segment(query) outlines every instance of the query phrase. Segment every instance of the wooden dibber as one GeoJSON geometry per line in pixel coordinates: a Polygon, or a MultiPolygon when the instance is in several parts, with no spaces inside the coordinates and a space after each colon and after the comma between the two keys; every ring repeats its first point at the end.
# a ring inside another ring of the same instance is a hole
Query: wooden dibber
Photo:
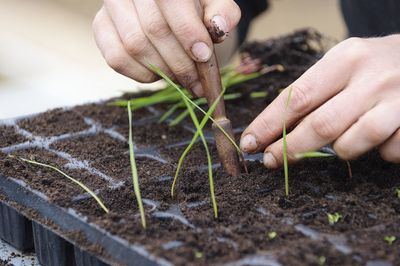
{"type": "MultiPolygon", "coordinates": [[[[217,123],[234,141],[234,136],[232,126],[230,120],[226,118],[224,99],[221,98],[213,114],[213,118],[215,121],[212,126],[213,131],[220,160],[226,172],[232,176],[240,176],[240,165],[237,151],[234,146],[220,129],[214,124],[217,123]]],[[[209,106],[211,106],[222,92],[221,76],[220,75],[218,64],[214,51],[213,55],[208,62],[196,64],[200,80],[209,106]]]]}

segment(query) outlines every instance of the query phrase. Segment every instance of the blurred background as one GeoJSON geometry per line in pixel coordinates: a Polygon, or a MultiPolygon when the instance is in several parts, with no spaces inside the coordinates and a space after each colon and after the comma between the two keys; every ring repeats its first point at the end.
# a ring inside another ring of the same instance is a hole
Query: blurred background
{"type": "MultiPolygon", "coordinates": [[[[103,2],[98,0],[0,0],[0,119],[13,117],[42,111],[55,107],[59,107],[100,100],[119,95],[123,91],[131,91],[143,86],[118,74],[108,67],[104,61],[94,42],[91,26],[92,19],[103,2]]],[[[271,9],[255,20],[247,40],[263,39],[282,34],[304,27],[313,27],[325,34],[340,40],[347,36],[339,5],[338,0],[271,0],[271,9]]]]}

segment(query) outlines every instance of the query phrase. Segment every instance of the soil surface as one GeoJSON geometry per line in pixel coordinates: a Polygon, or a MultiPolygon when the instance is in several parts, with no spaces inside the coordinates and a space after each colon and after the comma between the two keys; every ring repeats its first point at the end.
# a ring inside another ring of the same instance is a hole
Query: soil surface
{"type": "MultiPolygon", "coordinates": [[[[79,106],[68,110],[54,110],[32,117],[0,124],[0,176],[20,179],[49,198],[54,204],[75,209],[101,228],[130,242],[144,246],[147,251],[176,265],[294,265],[400,265],[400,196],[395,192],[400,186],[400,166],[383,161],[374,151],[351,163],[353,177],[349,176],[347,164],[337,158],[309,159],[290,167],[290,197],[284,197],[284,179],[282,170],[269,171],[259,161],[263,155],[247,155],[249,173],[235,178],[227,176],[219,166],[216,151],[209,127],[206,134],[213,157],[215,187],[219,213],[218,219],[214,219],[211,203],[204,148],[198,142],[188,156],[180,173],[175,197],[171,199],[170,190],[178,159],[193,134],[193,128],[188,119],[173,128],[158,123],[158,119],[169,106],[161,105],[134,111],[134,137],[140,185],[145,205],[148,228],[144,230],[141,226],[132,186],[127,140],[128,132],[127,110],[102,103],[79,106]],[[54,171],[22,162],[8,156],[10,154],[54,165],[81,181],[96,192],[110,210],[108,215],[78,187],[54,171]],[[340,213],[341,218],[334,224],[329,223],[328,214],[340,213]],[[388,236],[394,236],[398,239],[390,244],[383,239],[388,236]]],[[[323,37],[310,30],[266,42],[250,44],[243,48],[247,55],[261,60],[260,67],[281,63],[286,71],[269,73],[233,89],[244,91],[265,90],[271,93],[266,99],[253,99],[246,97],[226,103],[238,139],[241,132],[259,113],[279,90],[292,82],[310,65],[321,57],[324,49],[314,44],[324,42],[323,37]]]]}

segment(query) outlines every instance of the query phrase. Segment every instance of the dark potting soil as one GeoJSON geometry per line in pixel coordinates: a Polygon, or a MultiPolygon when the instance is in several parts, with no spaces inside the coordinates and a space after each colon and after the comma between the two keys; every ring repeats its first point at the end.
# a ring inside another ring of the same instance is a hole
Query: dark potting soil
{"type": "MultiPolygon", "coordinates": [[[[127,140],[128,122],[126,110],[103,103],[85,105],[64,111],[54,110],[27,119],[11,121],[1,127],[0,152],[0,176],[19,178],[58,206],[73,208],[101,228],[134,244],[143,246],[149,253],[178,265],[202,265],[234,263],[230,265],[363,265],[381,262],[390,265],[400,265],[400,239],[389,245],[384,239],[385,235],[400,238],[400,199],[396,194],[396,188],[400,188],[400,166],[382,161],[376,152],[372,152],[351,163],[353,177],[349,176],[346,162],[333,158],[306,160],[290,167],[290,197],[284,197],[284,178],[281,170],[272,171],[265,169],[259,161],[262,156],[247,156],[249,173],[238,177],[228,177],[218,165],[218,160],[209,127],[205,133],[213,156],[215,189],[219,211],[219,219],[214,219],[210,196],[204,149],[198,142],[189,154],[180,174],[175,197],[171,198],[170,190],[178,159],[193,134],[193,128],[188,120],[172,128],[157,122],[168,106],[164,105],[134,111],[134,137],[141,190],[145,205],[148,229],[141,228],[138,210],[132,187],[127,140]],[[9,157],[8,154],[55,165],[93,189],[111,211],[106,215],[94,201],[79,188],[54,171],[31,165],[9,157]],[[337,223],[330,226],[327,215],[337,213],[342,216],[337,223]]],[[[263,64],[284,63],[286,71],[277,73],[273,72],[235,88],[235,90],[265,90],[274,93],[291,82],[322,55],[320,48],[306,48],[307,38],[316,38],[314,31],[302,31],[285,38],[249,45],[248,53],[263,60],[263,64]],[[269,50],[270,57],[261,56],[269,50]],[[291,53],[298,48],[302,53],[291,53]]],[[[241,132],[272,98],[252,100],[248,97],[226,103],[238,139],[241,132]]],[[[93,249],[94,253],[101,254],[101,250],[93,249]]],[[[78,232],[75,238],[83,238],[78,232]]]]}

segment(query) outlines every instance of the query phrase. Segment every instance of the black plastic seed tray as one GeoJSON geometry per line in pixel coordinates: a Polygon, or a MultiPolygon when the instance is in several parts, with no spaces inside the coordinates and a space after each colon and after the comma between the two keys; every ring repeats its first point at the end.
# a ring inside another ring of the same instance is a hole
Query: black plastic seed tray
{"type": "Polygon", "coordinates": [[[3,203],[1,203],[1,233],[0,237],[18,249],[23,250],[28,250],[32,248],[34,238],[34,246],[40,263],[45,266],[62,265],[77,265],[94,266],[115,265],[170,265],[168,262],[157,258],[149,254],[140,246],[131,245],[127,242],[103,231],[94,225],[87,223],[83,218],[68,210],[54,205],[47,200],[39,193],[25,186],[19,181],[13,179],[0,176],[0,192],[3,203]],[[82,234],[86,242],[85,246],[91,245],[102,253],[88,252],[82,247],[67,235],[78,232],[82,234]],[[25,216],[30,217],[33,209],[37,217],[40,217],[40,221],[34,219],[32,222],[23,217],[25,216]],[[5,204],[7,202],[13,202],[13,206],[18,207],[18,212],[5,204]]]}
{"type": "Polygon", "coordinates": [[[32,228],[32,223],[27,219],[16,211],[10,207],[0,202],[0,238],[10,244],[17,249],[23,252],[32,251],[34,247],[33,241],[32,228]]]}

